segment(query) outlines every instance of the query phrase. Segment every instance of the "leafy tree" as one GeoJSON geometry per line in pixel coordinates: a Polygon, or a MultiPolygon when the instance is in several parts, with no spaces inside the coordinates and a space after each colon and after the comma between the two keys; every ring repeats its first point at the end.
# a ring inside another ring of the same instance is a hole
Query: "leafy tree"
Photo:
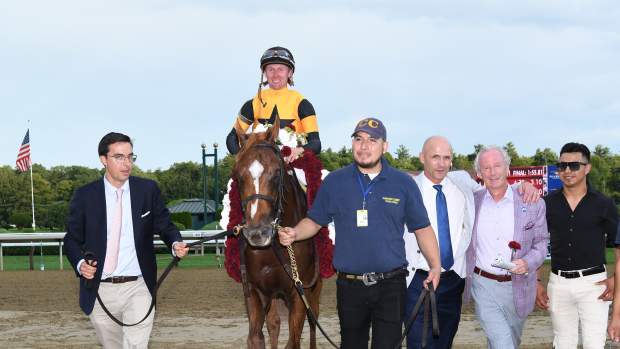
{"type": "Polygon", "coordinates": [[[182,224],[185,228],[191,229],[192,227],[192,217],[191,213],[187,212],[174,212],[176,213],[171,213],[170,217],[173,222],[182,224]]]}
{"type": "Polygon", "coordinates": [[[454,153],[453,156],[452,164],[452,168],[456,170],[472,170],[473,168],[473,161],[469,159],[469,155],[465,155],[459,154],[454,153]]]}
{"type": "Polygon", "coordinates": [[[558,157],[556,153],[549,148],[545,148],[542,150],[538,147],[531,161],[531,165],[535,166],[539,166],[550,165],[557,163],[558,157]]]}
{"type": "Polygon", "coordinates": [[[9,223],[15,225],[19,228],[26,228],[31,227],[32,221],[32,217],[30,212],[23,210],[14,210],[11,214],[9,218],[9,223]]]}
{"type": "Polygon", "coordinates": [[[526,158],[522,158],[518,153],[515,146],[512,142],[508,142],[503,148],[508,154],[510,156],[511,160],[511,166],[529,166],[530,164],[529,159],[526,158]]]}
{"type": "Polygon", "coordinates": [[[610,147],[605,147],[601,145],[596,145],[593,155],[603,158],[610,158],[611,156],[611,152],[609,148],[610,147]]]}
{"type": "Polygon", "coordinates": [[[176,199],[189,198],[199,198],[203,196],[202,174],[201,165],[195,162],[174,163],[167,171],[158,170],[154,172],[162,192],[162,196],[165,202],[176,199]]]}
{"type": "Polygon", "coordinates": [[[608,193],[608,188],[607,183],[611,178],[612,174],[612,170],[610,165],[608,161],[603,157],[594,154],[591,158],[591,170],[588,176],[589,183],[595,187],[595,188],[604,193],[608,193]]]}
{"type": "MultiPolygon", "coordinates": [[[[81,166],[54,166],[48,169],[38,164],[33,164],[33,178],[35,193],[35,210],[37,226],[46,229],[63,229],[68,212],[69,202],[76,188],[98,179],[105,173],[101,168],[89,168],[81,166]]],[[[17,171],[13,166],[0,166],[0,226],[14,224],[27,228],[31,226],[31,209],[30,174],[17,171]]],[[[203,171],[202,164],[194,162],[174,163],[170,168],[164,170],[144,171],[135,166],[132,174],[156,180],[159,184],[165,201],[190,198],[203,198],[203,171]]],[[[592,170],[589,176],[590,183],[599,190],[620,202],[620,155],[613,153],[609,147],[597,145],[592,154],[592,170]]],[[[511,141],[504,146],[511,157],[513,166],[554,164],[558,159],[558,155],[549,148],[538,148],[533,156],[521,156],[511,141]]],[[[353,163],[353,156],[350,148],[343,147],[339,150],[326,149],[318,155],[327,170],[332,171],[353,163]]],[[[386,160],[394,166],[404,171],[421,170],[422,166],[418,158],[411,153],[404,145],[399,145],[393,154],[385,154],[386,160]]],[[[218,161],[218,187],[220,201],[226,191],[226,186],[235,162],[235,157],[228,154],[218,161]]],[[[472,154],[453,154],[453,169],[472,169],[476,154],[483,146],[477,143],[472,154]]],[[[213,166],[207,166],[208,180],[208,197],[213,200],[213,166]]]]}
{"type": "Polygon", "coordinates": [[[478,153],[484,148],[484,145],[480,144],[475,144],[474,147],[474,152],[467,155],[467,157],[468,161],[472,163],[472,167],[478,153]]]}

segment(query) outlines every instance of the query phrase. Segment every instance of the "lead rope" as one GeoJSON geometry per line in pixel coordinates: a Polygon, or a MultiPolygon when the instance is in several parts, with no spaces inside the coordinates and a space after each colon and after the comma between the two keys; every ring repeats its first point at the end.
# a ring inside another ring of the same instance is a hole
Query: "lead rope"
{"type": "MultiPolygon", "coordinates": [[[[304,304],[309,321],[312,321],[318,328],[328,342],[336,349],[340,349],[321,326],[310,306],[310,304],[306,297],[302,281],[300,280],[295,256],[293,247],[290,245],[286,247],[290,261],[290,274],[283,259],[279,252],[279,248],[275,243],[271,243],[276,257],[289,277],[290,277],[294,284],[294,286],[298,293],[304,304]]],[[[273,227],[277,232],[282,228],[278,223],[274,223],[273,227]]]]}

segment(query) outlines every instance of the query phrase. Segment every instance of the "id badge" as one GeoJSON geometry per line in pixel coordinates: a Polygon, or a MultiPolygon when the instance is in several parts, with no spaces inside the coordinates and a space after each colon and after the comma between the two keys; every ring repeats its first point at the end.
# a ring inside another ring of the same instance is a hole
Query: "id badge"
{"type": "Polygon", "coordinates": [[[357,226],[360,227],[367,227],[368,225],[368,211],[365,209],[359,209],[361,210],[357,210],[357,226]]]}

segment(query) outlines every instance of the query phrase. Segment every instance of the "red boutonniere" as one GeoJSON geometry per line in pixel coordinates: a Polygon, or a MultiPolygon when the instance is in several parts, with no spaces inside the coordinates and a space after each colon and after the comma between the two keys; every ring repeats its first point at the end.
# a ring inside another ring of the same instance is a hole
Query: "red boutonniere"
{"type": "Polygon", "coordinates": [[[281,153],[282,157],[287,157],[291,155],[292,151],[290,147],[288,146],[283,146],[281,149],[281,153]]]}
{"type": "Polygon", "coordinates": [[[510,241],[508,245],[509,247],[510,248],[515,251],[521,249],[521,245],[516,241],[510,241]]]}
{"type": "Polygon", "coordinates": [[[296,132],[296,129],[294,125],[292,124],[289,125],[285,127],[289,128],[292,132],[296,132]]]}
{"type": "Polygon", "coordinates": [[[508,243],[508,247],[512,250],[512,254],[511,259],[514,259],[514,257],[517,251],[521,249],[521,244],[516,241],[511,241],[508,243]]]}

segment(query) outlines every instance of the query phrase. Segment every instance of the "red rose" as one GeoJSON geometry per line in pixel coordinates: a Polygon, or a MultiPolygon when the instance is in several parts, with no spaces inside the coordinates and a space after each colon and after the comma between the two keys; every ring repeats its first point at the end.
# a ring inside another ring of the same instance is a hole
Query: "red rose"
{"type": "Polygon", "coordinates": [[[512,250],[519,250],[521,249],[521,245],[516,241],[510,241],[508,245],[512,250]]]}
{"type": "Polygon", "coordinates": [[[287,126],[290,130],[291,129],[292,132],[296,132],[296,129],[294,125],[292,124],[291,124],[287,126]]]}
{"type": "Polygon", "coordinates": [[[287,157],[291,155],[292,151],[290,147],[288,146],[283,146],[281,149],[281,154],[283,157],[287,157]]]}

